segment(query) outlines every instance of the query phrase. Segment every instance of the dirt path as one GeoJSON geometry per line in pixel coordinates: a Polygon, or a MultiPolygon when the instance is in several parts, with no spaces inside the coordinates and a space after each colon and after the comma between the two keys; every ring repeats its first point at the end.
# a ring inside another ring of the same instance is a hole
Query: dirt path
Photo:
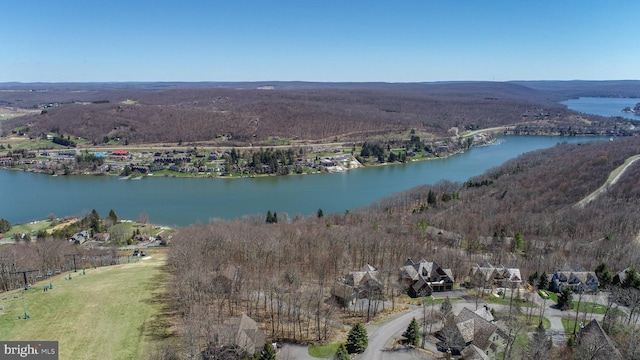
{"type": "Polygon", "coordinates": [[[606,182],[599,188],[584,198],[573,206],[577,208],[582,208],[589,203],[594,200],[600,195],[605,192],[606,192],[610,185],[614,185],[629,166],[633,164],[636,160],[640,159],[640,154],[627,158],[623,164],[611,172],[606,182]]]}

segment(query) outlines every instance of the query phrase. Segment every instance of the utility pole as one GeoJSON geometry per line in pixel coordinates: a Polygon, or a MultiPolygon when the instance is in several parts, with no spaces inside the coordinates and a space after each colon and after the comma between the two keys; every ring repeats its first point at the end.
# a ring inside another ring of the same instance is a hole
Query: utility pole
{"type": "Polygon", "coordinates": [[[40,271],[38,270],[23,270],[25,271],[20,271],[10,272],[10,274],[23,274],[23,275],[25,290],[29,290],[28,289],[27,285],[28,283],[27,279],[26,274],[31,272],[40,271]]]}

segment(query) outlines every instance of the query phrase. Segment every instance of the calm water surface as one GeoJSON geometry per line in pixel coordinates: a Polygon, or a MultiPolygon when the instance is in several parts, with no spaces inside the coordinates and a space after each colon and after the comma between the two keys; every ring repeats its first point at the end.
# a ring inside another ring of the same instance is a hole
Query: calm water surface
{"type": "Polygon", "coordinates": [[[619,116],[640,121],[640,116],[637,116],[632,113],[621,112],[625,107],[629,107],[633,109],[636,104],[640,102],[640,98],[610,98],[588,97],[580,97],[582,98],[568,100],[563,102],[569,109],[583,113],[592,114],[609,117],[619,116]]]}
{"type": "Polygon", "coordinates": [[[369,204],[388,195],[426,184],[433,184],[442,180],[462,182],[523,153],[538,149],[551,147],[560,142],[584,142],[605,139],[601,138],[569,138],[522,136],[505,136],[497,144],[475,148],[447,159],[416,162],[406,164],[364,168],[341,173],[295,176],[233,179],[200,179],[161,177],[149,177],[139,180],[121,180],[115,177],[71,176],[53,176],[15,171],[0,171],[0,218],[6,218],[13,224],[45,218],[52,213],[58,216],[81,215],[95,208],[103,218],[113,208],[121,218],[136,219],[140,213],[147,212],[152,223],[182,226],[198,222],[207,223],[213,218],[234,219],[247,215],[264,214],[269,210],[277,212],[281,219],[285,213],[291,216],[298,214],[305,216],[314,215],[320,207],[325,214],[355,209],[369,204]]]}

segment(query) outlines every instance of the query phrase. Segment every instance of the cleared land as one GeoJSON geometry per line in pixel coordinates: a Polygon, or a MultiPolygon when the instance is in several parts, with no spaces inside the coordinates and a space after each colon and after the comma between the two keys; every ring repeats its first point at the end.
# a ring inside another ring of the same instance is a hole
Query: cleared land
{"type": "Polygon", "coordinates": [[[581,208],[596,198],[601,194],[606,191],[609,186],[615,184],[628,167],[632,165],[636,160],[640,159],[640,155],[636,155],[626,159],[624,163],[613,171],[610,174],[606,182],[599,188],[578,202],[575,206],[581,208]]]}
{"type": "Polygon", "coordinates": [[[53,289],[46,292],[41,288],[50,281],[36,283],[31,290],[3,293],[0,302],[4,309],[0,313],[0,340],[45,340],[59,341],[60,359],[99,359],[103,358],[126,359],[139,359],[150,353],[157,341],[167,334],[161,299],[164,293],[165,275],[163,269],[166,259],[164,252],[158,250],[153,252],[150,258],[126,264],[86,270],[86,275],[82,275],[82,270],[71,274],[71,280],[65,279],[70,274],[65,274],[52,278],[53,289]],[[29,319],[23,319],[26,306],[29,319]]]}

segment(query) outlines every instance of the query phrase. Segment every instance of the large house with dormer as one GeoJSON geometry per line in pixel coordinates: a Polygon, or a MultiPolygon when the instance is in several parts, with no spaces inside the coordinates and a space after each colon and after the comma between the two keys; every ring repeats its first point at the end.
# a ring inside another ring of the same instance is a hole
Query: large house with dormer
{"type": "Polygon", "coordinates": [[[481,351],[487,357],[491,359],[495,359],[497,354],[504,351],[507,343],[508,335],[495,323],[493,318],[489,312],[482,309],[475,312],[467,308],[463,308],[461,312],[454,318],[456,326],[461,336],[465,343],[465,351],[470,347],[475,351],[481,351]]]}
{"type": "Polygon", "coordinates": [[[552,275],[549,287],[549,289],[556,292],[561,292],[565,287],[569,287],[574,292],[578,292],[597,293],[600,283],[594,271],[557,271],[552,275]]]}
{"type": "Polygon", "coordinates": [[[332,296],[346,307],[354,304],[357,299],[360,298],[370,297],[373,295],[378,295],[382,292],[383,286],[379,276],[379,271],[371,265],[367,264],[357,271],[353,271],[343,277],[334,283],[332,290],[332,296]]]}
{"type": "Polygon", "coordinates": [[[423,259],[418,262],[408,259],[399,270],[399,280],[406,290],[409,296],[414,297],[428,295],[434,292],[449,291],[453,289],[454,279],[451,269],[445,269],[435,262],[431,262],[423,259]]]}
{"type": "Polygon", "coordinates": [[[486,288],[518,288],[522,282],[522,277],[518,268],[508,268],[501,265],[499,266],[494,266],[488,263],[480,265],[477,264],[471,268],[470,277],[472,283],[482,285],[486,288]]]}

